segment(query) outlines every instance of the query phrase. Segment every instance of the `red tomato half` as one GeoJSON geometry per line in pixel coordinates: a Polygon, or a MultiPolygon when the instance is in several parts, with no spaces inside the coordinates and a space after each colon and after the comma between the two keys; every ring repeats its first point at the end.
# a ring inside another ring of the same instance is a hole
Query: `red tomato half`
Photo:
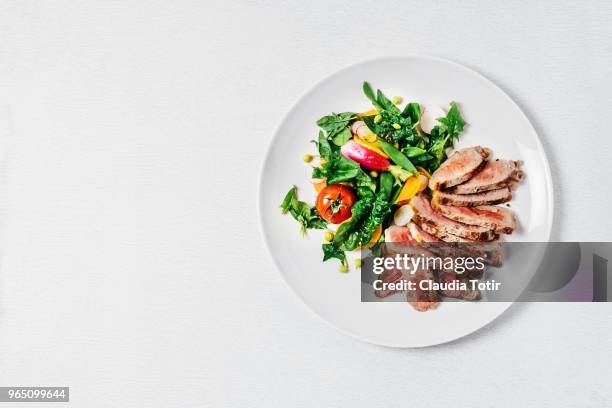
{"type": "Polygon", "coordinates": [[[340,184],[335,184],[323,188],[318,195],[316,203],[316,208],[321,217],[331,224],[338,224],[346,220],[351,217],[351,209],[356,200],[355,194],[351,188],[340,184]]]}

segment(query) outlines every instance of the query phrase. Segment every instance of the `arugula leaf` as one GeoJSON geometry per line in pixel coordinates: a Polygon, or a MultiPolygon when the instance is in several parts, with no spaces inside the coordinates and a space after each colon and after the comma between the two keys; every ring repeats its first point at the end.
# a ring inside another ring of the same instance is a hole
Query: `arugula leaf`
{"type": "Polygon", "coordinates": [[[466,123],[463,119],[455,102],[451,102],[450,105],[451,106],[446,116],[446,117],[436,119],[441,123],[438,127],[442,130],[439,130],[449,135],[451,139],[457,139],[463,130],[466,123]]]}
{"type": "Polygon", "coordinates": [[[297,187],[293,186],[288,192],[282,202],[280,207],[283,214],[290,213],[296,221],[300,222],[302,235],[305,235],[307,229],[324,229],[327,227],[327,223],[319,215],[315,208],[311,208],[307,203],[298,200],[297,195],[297,187]]]}
{"type": "Polygon", "coordinates": [[[456,102],[451,102],[451,107],[445,117],[437,119],[440,124],[434,127],[431,132],[427,150],[432,157],[427,164],[428,170],[435,171],[446,158],[446,149],[453,146],[454,142],[459,136],[464,129],[466,124],[461,115],[456,102]]]}

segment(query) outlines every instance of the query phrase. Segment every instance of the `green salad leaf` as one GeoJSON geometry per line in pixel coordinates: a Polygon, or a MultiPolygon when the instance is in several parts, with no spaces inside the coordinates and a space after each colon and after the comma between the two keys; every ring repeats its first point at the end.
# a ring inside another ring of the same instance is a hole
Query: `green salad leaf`
{"type": "Polygon", "coordinates": [[[401,110],[386,97],[381,90],[377,90],[375,97],[371,86],[368,82],[364,82],[363,89],[366,96],[379,111],[380,120],[376,121],[374,116],[369,116],[362,118],[368,128],[378,136],[392,143],[398,143],[402,148],[405,144],[414,146],[418,144],[422,141],[423,137],[416,126],[420,118],[421,111],[419,103],[408,103],[402,112],[401,110]]]}
{"type": "Polygon", "coordinates": [[[342,264],[346,264],[346,258],[345,253],[342,249],[337,247],[330,243],[322,245],[323,253],[323,262],[333,258],[340,260],[342,264]]]}
{"type": "Polygon", "coordinates": [[[293,186],[288,192],[282,202],[280,207],[283,214],[290,213],[296,221],[300,222],[302,235],[305,235],[307,229],[324,229],[327,227],[327,223],[320,217],[315,208],[311,208],[307,203],[298,200],[297,195],[297,187],[293,186]]]}
{"type": "Polygon", "coordinates": [[[463,131],[466,124],[461,115],[456,102],[451,102],[451,107],[445,117],[437,119],[440,124],[434,127],[431,132],[427,150],[428,154],[433,157],[425,164],[429,171],[434,172],[446,158],[446,149],[453,146],[455,141],[463,131]]]}
{"type": "Polygon", "coordinates": [[[347,142],[352,136],[349,126],[350,122],[357,117],[355,113],[351,112],[344,112],[342,113],[331,113],[330,115],[324,116],[317,121],[317,125],[323,129],[327,134],[327,138],[332,140],[335,145],[341,146],[347,142]]]}
{"type": "Polygon", "coordinates": [[[371,194],[361,199],[355,203],[351,211],[351,218],[347,221],[341,224],[337,231],[332,244],[346,251],[354,250],[358,246],[366,244],[370,241],[377,227],[382,224],[384,220],[391,212],[393,205],[388,199],[387,191],[375,195],[371,194]]]}

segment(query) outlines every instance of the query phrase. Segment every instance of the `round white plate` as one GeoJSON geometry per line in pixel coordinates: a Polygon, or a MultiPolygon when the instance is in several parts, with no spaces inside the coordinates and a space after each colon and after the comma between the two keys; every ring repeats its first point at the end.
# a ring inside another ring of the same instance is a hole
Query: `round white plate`
{"type": "MultiPolygon", "coordinates": [[[[519,219],[520,230],[508,237],[508,241],[548,241],[552,225],[553,209],[551,175],[546,156],[535,130],[518,106],[497,86],[476,72],[459,64],[437,58],[418,56],[406,56],[366,61],[341,70],[316,85],[301,98],[285,117],[272,140],[264,162],[260,182],[259,209],[264,238],[274,261],[287,283],[304,303],[326,321],[345,333],[361,340],[381,345],[400,347],[421,347],[443,343],[468,335],[491,322],[509,307],[510,303],[444,302],[435,310],[423,313],[415,311],[406,303],[361,303],[360,298],[360,273],[352,267],[348,274],[338,273],[338,261],[322,262],[322,231],[311,231],[306,238],[300,236],[298,223],[288,215],[281,215],[279,204],[292,185],[297,185],[299,198],[313,205],[316,196],[309,181],[311,169],[300,159],[306,152],[315,153],[315,147],[310,141],[317,138],[316,119],[330,112],[364,111],[372,107],[362,92],[362,83],[366,80],[389,96],[401,95],[405,100],[447,107],[450,100],[458,103],[468,125],[456,147],[480,145],[492,148],[495,157],[523,160],[526,177],[516,192],[512,205],[519,219]]],[[[528,271],[535,271],[540,261],[540,255],[534,254],[526,263],[528,271]]]]}

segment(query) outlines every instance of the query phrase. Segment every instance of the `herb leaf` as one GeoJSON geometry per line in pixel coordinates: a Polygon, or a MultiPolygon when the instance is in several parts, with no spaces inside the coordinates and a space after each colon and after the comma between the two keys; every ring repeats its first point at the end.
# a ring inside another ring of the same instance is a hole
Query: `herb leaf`
{"type": "Polygon", "coordinates": [[[280,207],[283,214],[290,213],[294,219],[300,223],[302,236],[305,234],[307,229],[323,229],[327,227],[327,223],[320,217],[315,208],[311,208],[307,203],[298,200],[297,195],[297,187],[293,186],[288,192],[282,202],[280,207]]]}
{"type": "Polygon", "coordinates": [[[442,132],[444,132],[449,135],[451,139],[457,139],[462,132],[466,123],[463,119],[455,102],[451,102],[449,110],[446,117],[436,119],[442,124],[437,127],[440,127],[442,132]]]}
{"type": "Polygon", "coordinates": [[[331,244],[323,244],[322,247],[324,256],[323,257],[323,261],[326,261],[330,259],[335,258],[340,260],[342,264],[346,264],[346,257],[344,251],[330,243],[331,244]]]}

